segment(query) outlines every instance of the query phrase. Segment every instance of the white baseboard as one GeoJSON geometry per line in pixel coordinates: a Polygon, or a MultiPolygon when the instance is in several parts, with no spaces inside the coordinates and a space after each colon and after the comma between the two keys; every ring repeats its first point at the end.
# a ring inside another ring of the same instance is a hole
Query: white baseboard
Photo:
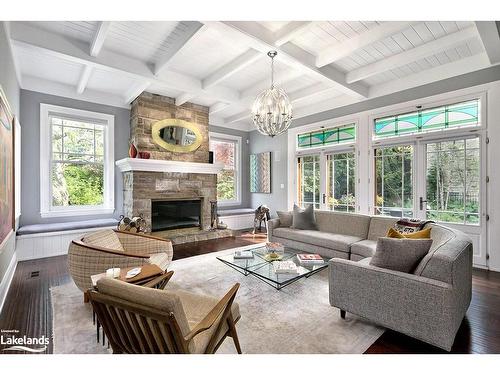
{"type": "Polygon", "coordinates": [[[49,257],[63,255],[67,254],[69,245],[72,240],[77,239],[83,234],[104,229],[113,229],[116,227],[111,227],[89,228],[67,231],[53,232],[29,234],[18,236],[16,242],[16,251],[18,261],[22,261],[49,257]]]}
{"type": "Polygon", "coordinates": [[[10,287],[13,278],[17,265],[17,254],[14,252],[8,267],[4,276],[0,283],[0,314],[2,310],[2,309],[10,287]]]}
{"type": "Polygon", "coordinates": [[[236,230],[249,228],[253,227],[253,223],[255,215],[253,212],[249,214],[234,215],[224,216],[219,216],[219,222],[223,222],[227,224],[228,228],[236,230]]]}

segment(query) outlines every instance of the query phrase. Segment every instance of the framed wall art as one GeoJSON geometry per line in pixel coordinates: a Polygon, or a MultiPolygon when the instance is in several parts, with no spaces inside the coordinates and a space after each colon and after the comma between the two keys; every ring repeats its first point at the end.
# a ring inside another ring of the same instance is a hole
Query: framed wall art
{"type": "Polygon", "coordinates": [[[271,193],[271,152],[263,152],[265,153],[253,154],[250,155],[250,192],[255,193],[271,193]]]}
{"type": "Polygon", "coordinates": [[[14,153],[13,116],[5,94],[0,86],[0,247],[2,247],[5,241],[14,229],[14,153]]]}

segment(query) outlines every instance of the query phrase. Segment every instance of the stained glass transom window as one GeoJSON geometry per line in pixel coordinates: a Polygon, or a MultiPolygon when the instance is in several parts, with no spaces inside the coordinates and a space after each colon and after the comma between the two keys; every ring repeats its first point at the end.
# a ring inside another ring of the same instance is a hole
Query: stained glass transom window
{"type": "Polygon", "coordinates": [[[375,120],[374,125],[374,138],[382,138],[433,131],[451,128],[455,128],[469,126],[480,126],[479,111],[479,99],[469,101],[428,109],[424,109],[414,112],[380,118],[375,120]]]}
{"type": "Polygon", "coordinates": [[[298,135],[298,148],[306,148],[337,144],[347,143],[355,141],[356,137],[356,129],[355,124],[350,124],[346,125],[327,129],[322,129],[298,135]]]}

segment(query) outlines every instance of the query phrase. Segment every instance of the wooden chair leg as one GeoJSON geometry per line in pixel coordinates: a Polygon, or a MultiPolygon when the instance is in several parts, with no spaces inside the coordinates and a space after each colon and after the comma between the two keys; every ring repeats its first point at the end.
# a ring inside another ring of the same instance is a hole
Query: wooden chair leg
{"type": "Polygon", "coordinates": [[[88,303],[89,301],[89,297],[88,292],[84,292],[83,296],[84,302],[84,303],[88,303]]]}
{"type": "Polygon", "coordinates": [[[345,319],[346,315],[346,311],[344,310],[340,310],[340,314],[342,319],[345,319]]]}
{"type": "Polygon", "coordinates": [[[232,337],[238,354],[242,354],[241,348],[240,345],[239,340],[236,329],[234,320],[233,320],[231,315],[228,319],[228,323],[231,336],[232,337]]]}

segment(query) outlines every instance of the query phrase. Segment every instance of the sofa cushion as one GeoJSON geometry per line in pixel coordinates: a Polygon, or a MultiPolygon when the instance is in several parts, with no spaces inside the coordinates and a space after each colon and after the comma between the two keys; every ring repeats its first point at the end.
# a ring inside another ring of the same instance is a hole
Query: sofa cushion
{"type": "Polygon", "coordinates": [[[350,245],[363,239],[358,237],[312,230],[297,230],[289,228],[278,228],[273,231],[273,236],[290,239],[299,242],[311,244],[317,246],[323,247],[349,253],[350,245]]]}
{"type": "Polygon", "coordinates": [[[373,241],[377,241],[379,237],[385,237],[387,232],[390,228],[394,226],[398,219],[398,218],[379,216],[372,216],[370,221],[369,230],[367,238],[368,239],[373,241]]]}
{"type": "Polygon", "coordinates": [[[291,211],[277,211],[277,214],[279,218],[280,222],[280,227],[289,227],[292,225],[293,219],[293,215],[291,211]]]}
{"type": "Polygon", "coordinates": [[[366,257],[372,257],[376,250],[377,245],[377,241],[367,240],[362,240],[351,245],[351,253],[366,257]]]}
{"type": "Polygon", "coordinates": [[[314,205],[309,205],[306,209],[302,209],[298,206],[294,204],[292,218],[292,223],[291,228],[295,229],[308,230],[317,230],[317,228],[314,211],[314,205]]]}
{"type": "Polygon", "coordinates": [[[121,251],[125,251],[118,237],[115,232],[111,229],[105,229],[107,230],[102,230],[90,233],[84,235],[83,242],[92,245],[101,247],[121,251]]]}
{"type": "Polygon", "coordinates": [[[378,239],[376,251],[371,260],[369,265],[407,273],[412,271],[427,253],[428,253],[432,243],[432,239],[398,239],[382,237],[378,239]]]}
{"type": "Polygon", "coordinates": [[[366,240],[370,222],[370,216],[366,215],[328,211],[321,211],[318,210],[314,212],[319,231],[358,237],[366,240]]]}

